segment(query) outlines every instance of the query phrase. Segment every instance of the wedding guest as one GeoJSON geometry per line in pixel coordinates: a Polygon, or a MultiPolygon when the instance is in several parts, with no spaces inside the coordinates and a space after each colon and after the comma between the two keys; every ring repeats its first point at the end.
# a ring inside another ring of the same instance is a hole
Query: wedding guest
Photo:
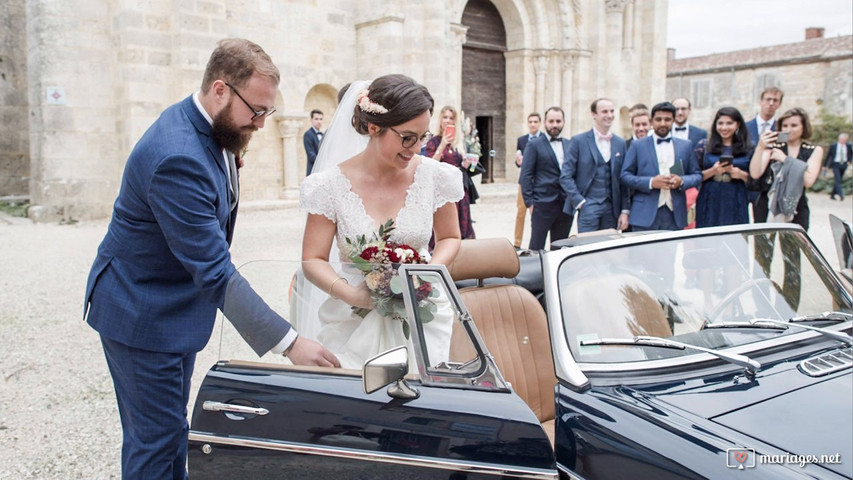
{"type": "Polygon", "coordinates": [[[323,112],[316,109],[311,111],[310,116],[312,126],[303,134],[303,145],[305,149],[307,158],[307,166],[306,175],[311,175],[314,164],[323,136],[323,132],[321,131],[323,119],[323,112]]]}
{"type": "MultiPolygon", "coordinates": [[[[805,191],[814,184],[820,172],[823,153],[822,148],[805,142],[811,136],[812,130],[807,112],[801,108],[797,107],[786,111],[779,119],[776,126],[778,131],[766,130],[761,136],[750,161],[750,177],[771,185],[768,192],[768,222],[796,223],[808,232],[810,221],[810,211],[805,191]],[[789,134],[786,142],[777,142],[780,132],[789,134]]],[[[784,259],[784,277],[783,294],[790,306],[796,310],[800,296],[800,253],[798,247],[782,239],[781,248],[784,259]]],[[[772,263],[774,238],[767,238],[763,241],[756,240],[756,258],[768,277],[772,263]]]]}
{"type": "MultiPolygon", "coordinates": [[[[761,135],[767,131],[776,131],[777,127],[777,123],[775,119],[775,113],[781,106],[784,95],[783,91],[774,86],[766,87],[761,93],[760,97],[759,114],[754,118],[747,122],[746,126],[749,133],[749,140],[753,149],[759,141],[761,135]]],[[[768,214],[768,200],[766,189],[762,191],[751,191],[749,196],[753,209],[753,221],[757,223],[766,221],[768,214]]],[[[752,183],[751,188],[762,188],[758,183],[752,183]]]]}
{"type": "Polygon", "coordinates": [[[675,98],[671,103],[676,107],[676,113],[673,128],[673,137],[690,141],[694,150],[700,140],[707,138],[707,132],[703,129],[690,124],[689,119],[692,106],[688,98],[675,98]]]}
{"type": "Polygon", "coordinates": [[[471,193],[473,182],[469,168],[472,164],[470,160],[464,156],[465,149],[464,142],[464,134],[461,130],[461,124],[457,132],[458,116],[456,110],[451,106],[444,106],[439,113],[439,134],[433,136],[426,144],[426,156],[458,168],[463,174],[464,196],[456,204],[461,238],[466,239],[476,238],[470,213],[471,193]]]}
{"type": "Polygon", "coordinates": [[[649,112],[647,108],[644,104],[635,104],[629,111],[629,117],[632,129],[632,138],[626,139],[626,152],[634,141],[643,138],[647,136],[651,125],[649,112]]]}
{"type": "Polygon", "coordinates": [[[196,354],[208,343],[219,308],[259,356],[269,352],[286,355],[294,364],[339,366],[338,360],[320,344],[298,336],[296,330],[263,302],[233,265],[229,252],[236,218],[239,195],[238,157],[256,130],[263,128],[279,93],[279,70],[260,46],[244,39],[226,39],[219,41],[206,66],[199,91],[166,109],[144,134],[128,158],[110,225],[89,274],[84,304],[88,323],[98,332],[115,389],[123,435],[122,452],[122,478],[186,479],[188,425],[186,411],[196,354]]]}
{"type": "Polygon", "coordinates": [[[561,136],[565,118],[564,111],[559,106],[554,106],[545,111],[545,130],[549,137],[529,142],[524,151],[520,183],[525,204],[531,211],[531,239],[528,248],[532,250],[542,250],[549,235],[551,243],[568,237],[573,217],[563,211],[566,196],[560,184],[560,172],[570,141],[561,136]]]}
{"type": "MultiPolygon", "coordinates": [[[[540,126],[541,122],[541,118],[538,113],[534,112],[527,116],[528,133],[517,138],[517,147],[515,163],[518,168],[521,168],[523,160],[523,153],[528,143],[541,137],[540,126]]],[[[527,207],[525,206],[520,184],[519,182],[517,198],[517,209],[515,222],[514,239],[514,247],[521,248],[523,237],[524,224],[526,220],[527,207]]]]}
{"type": "Polygon", "coordinates": [[[834,184],[830,196],[831,200],[835,200],[835,194],[839,195],[840,200],[843,201],[844,197],[842,186],[842,180],[847,166],[851,164],[851,157],[853,157],[853,149],[848,142],[849,135],[845,133],[841,133],[838,137],[837,143],[833,143],[828,149],[824,164],[824,169],[831,167],[833,171],[834,179],[834,184]]]}
{"type": "Polygon", "coordinates": [[[716,112],[712,125],[710,139],[700,141],[697,148],[697,159],[702,170],[703,182],[696,201],[696,227],[703,227],[749,223],[748,202],[746,183],[749,175],[750,149],[748,135],[741,113],[735,107],[723,107],[716,112]]]}

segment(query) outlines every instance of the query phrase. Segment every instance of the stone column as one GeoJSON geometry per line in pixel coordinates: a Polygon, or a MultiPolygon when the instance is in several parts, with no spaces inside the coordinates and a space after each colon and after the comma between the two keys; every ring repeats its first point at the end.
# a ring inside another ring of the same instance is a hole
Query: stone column
{"type": "Polygon", "coordinates": [[[296,114],[293,113],[289,114],[275,115],[279,133],[282,139],[282,176],[283,193],[285,197],[297,195],[299,185],[298,184],[299,175],[297,158],[298,154],[298,133],[306,118],[306,114],[296,114]]]}
{"type": "Polygon", "coordinates": [[[534,69],[536,80],[535,104],[537,111],[541,111],[544,116],[545,104],[545,97],[546,75],[548,70],[549,58],[547,52],[542,51],[536,54],[534,61],[534,69]]]}
{"type": "Polygon", "coordinates": [[[635,10],[634,0],[626,0],[624,17],[623,40],[623,49],[628,50],[632,50],[634,45],[634,8],[635,10]]]}
{"type": "Polygon", "coordinates": [[[449,40],[451,51],[453,52],[450,58],[453,59],[447,71],[449,77],[447,83],[451,87],[445,92],[448,96],[447,98],[454,100],[457,111],[461,109],[462,95],[462,70],[463,56],[462,47],[467,40],[467,34],[468,26],[460,24],[450,23],[450,30],[452,34],[449,40]]]}
{"type": "Polygon", "coordinates": [[[619,119],[618,106],[621,102],[622,92],[622,79],[624,75],[622,62],[623,32],[623,17],[626,0],[606,0],[605,4],[606,12],[606,39],[604,48],[606,52],[606,90],[600,94],[611,98],[617,106],[614,124],[618,125],[619,119]]]}
{"type": "Polygon", "coordinates": [[[564,131],[568,132],[572,132],[573,104],[573,78],[576,61],[576,54],[572,52],[561,52],[560,62],[561,78],[561,105],[566,111],[564,131]]]}

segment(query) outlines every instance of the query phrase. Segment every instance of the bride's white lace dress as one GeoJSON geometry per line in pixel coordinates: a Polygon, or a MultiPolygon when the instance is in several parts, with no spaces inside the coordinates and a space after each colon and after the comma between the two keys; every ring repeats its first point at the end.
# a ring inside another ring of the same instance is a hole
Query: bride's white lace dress
{"type": "MultiPolygon", "coordinates": [[[[319,313],[320,330],[316,339],[337,356],[343,368],[361,368],[365,360],[376,354],[399,345],[408,345],[412,359],[411,341],[405,338],[400,321],[384,317],[373,311],[363,318],[353,314],[350,305],[340,300],[330,298],[321,305],[319,313]]],[[[425,157],[419,157],[420,163],[416,169],[413,182],[408,188],[404,205],[395,218],[395,228],[390,237],[390,241],[408,245],[420,251],[425,252],[433,231],[433,214],[440,206],[460,200],[463,195],[462,177],[458,169],[425,157]]],[[[374,219],[367,214],[361,198],[354,192],[348,178],[336,167],[306,177],[300,191],[300,208],[309,213],[323,215],[336,224],[336,240],[338,245],[346,245],[346,239],[364,235],[369,238],[389,219],[374,219]]],[[[446,296],[435,299],[438,309],[433,320],[423,325],[425,340],[429,346],[430,363],[435,364],[448,359],[453,317],[446,296]]],[[[344,266],[339,274],[352,285],[359,285],[363,280],[361,272],[351,267],[347,268],[348,259],[341,253],[341,262],[344,266]]]]}

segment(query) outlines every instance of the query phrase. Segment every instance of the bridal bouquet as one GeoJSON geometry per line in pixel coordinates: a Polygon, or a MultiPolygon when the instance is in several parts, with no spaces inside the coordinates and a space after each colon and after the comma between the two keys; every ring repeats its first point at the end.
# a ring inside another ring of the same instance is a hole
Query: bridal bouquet
{"type": "MultiPolygon", "coordinates": [[[[402,298],[403,280],[398,273],[399,265],[404,264],[427,264],[427,259],[416,250],[408,245],[395,243],[388,239],[395,228],[393,220],[389,220],[370,238],[361,235],[353,239],[346,238],[345,253],[354,266],[360,270],[364,276],[365,284],[369,290],[377,312],[384,317],[400,321],[406,338],[409,339],[409,326],[406,320],[406,309],[402,298]]],[[[439,295],[433,289],[431,283],[415,277],[415,282],[417,306],[423,323],[431,321],[436,311],[436,306],[431,299],[439,295]]],[[[363,318],[372,310],[353,306],[352,311],[363,318]]]]}

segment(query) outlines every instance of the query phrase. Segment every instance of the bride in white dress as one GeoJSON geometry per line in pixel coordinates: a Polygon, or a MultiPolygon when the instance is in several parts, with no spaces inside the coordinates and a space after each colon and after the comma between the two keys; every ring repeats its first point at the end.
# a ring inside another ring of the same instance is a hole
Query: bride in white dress
{"type": "MultiPolygon", "coordinates": [[[[456,168],[419,155],[420,147],[429,137],[428,130],[434,102],[427,89],[404,75],[388,75],[376,79],[365,89],[363,84],[355,83],[350,86],[326,135],[313,172],[303,183],[300,194],[300,207],[308,213],[302,247],[303,272],[306,278],[330,297],[319,307],[319,331],[316,339],[336,355],[344,368],[361,368],[364,361],[374,355],[395,346],[411,344],[404,336],[401,321],[382,316],[374,310],[363,318],[352,313],[352,306],[373,309],[373,303],[360,271],[345,267],[332,267],[339,261],[345,265],[349,260],[332,245],[345,245],[347,238],[353,239],[360,235],[370,238],[388,219],[393,219],[396,227],[388,240],[425,252],[431,236],[435,234],[435,246],[430,263],[451,264],[459,248],[460,236],[455,203],[463,196],[462,176],[456,168]],[[363,150],[348,149],[360,143],[350,138],[354,134],[368,138],[363,150]],[[340,128],[339,116],[348,117],[351,111],[352,115],[351,128],[340,128]],[[330,151],[341,150],[338,158],[329,158],[330,151]],[[341,257],[330,260],[330,252],[341,257]]],[[[424,335],[430,351],[430,363],[436,364],[447,358],[452,327],[452,315],[446,301],[438,298],[439,309],[433,320],[423,325],[424,335]]]]}

